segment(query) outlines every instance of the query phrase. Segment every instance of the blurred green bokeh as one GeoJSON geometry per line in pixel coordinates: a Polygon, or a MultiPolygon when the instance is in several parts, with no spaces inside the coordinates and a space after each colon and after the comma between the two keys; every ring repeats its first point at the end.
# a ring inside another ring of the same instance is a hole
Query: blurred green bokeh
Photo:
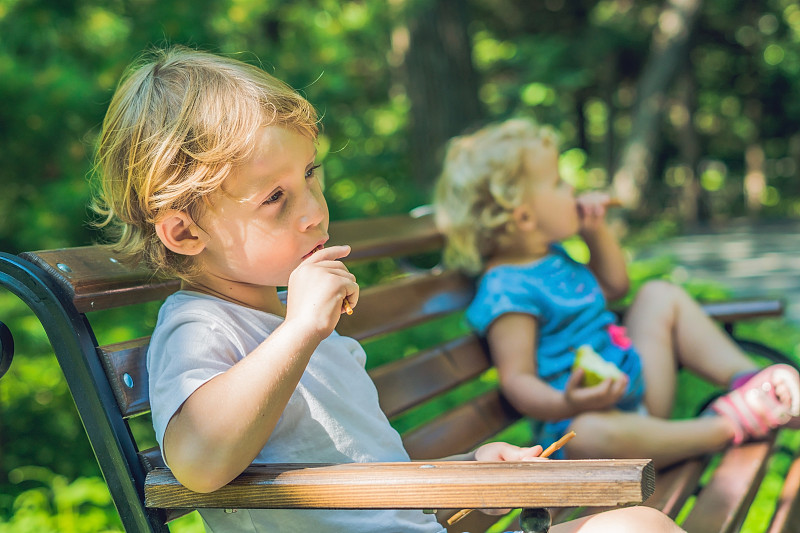
{"type": "MultiPolygon", "coordinates": [[[[468,117],[474,124],[519,115],[534,117],[557,128],[562,144],[561,173],[579,189],[608,188],[635,120],[641,77],[651,63],[654,35],[670,28],[669,2],[619,0],[530,2],[522,0],[169,0],[0,0],[0,250],[11,252],[87,244],[100,238],[88,225],[89,174],[100,125],[121,70],[144,48],[179,43],[229,55],[257,64],[303,92],[322,113],[323,131],[318,145],[333,219],[403,212],[428,201],[434,175],[421,174],[413,151],[419,131],[446,111],[419,97],[419,63],[410,61],[410,49],[426,49],[434,37],[453,38],[455,25],[469,37],[467,54],[478,78],[474,96],[480,108],[468,117]],[[440,35],[425,34],[424,20],[440,21],[440,35]]],[[[730,217],[793,218],[800,215],[800,193],[797,177],[800,160],[800,8],[794,0],[747,1],[709,0],[703,3],[676,72],[659,92],[663,111],[657,125],[658,137],[651,147],[653,175],[643,187],[644,207],[633,220],[627,244],[633,247],[679,231],[687,221],[724,221],[730,217]]],[[[0,382],[0,532],[118,531],[121,527],[46,337],[34,316],[14,297],[0,291],[0,317],[14,332],[18,350],[10,374],[0,382]]],[[[154,307],[108,320],[99,333],[105,342],[147,334],[156,311],[154,307]]],[[[793,354],[800,333],[789,325],[772,321],[747,326],[749,335],[782,343],[778,347],[793,354]]],[[[432,78],[430,89],[449,96],[472,88],[464,75],[423,70],[421,78],[432,78]]],[[[666,259],[633,265],[635,281],[670,276],[672,264],[666,259]]],[[[690,290],[703,297],[724,297],[724,287],[691,279],[690,290]]],[[[202,531],[196,513],[174,523],[173,531],[202,531]]],[[[443,146],[434,143],[423,156],[437,162],[443,146]]],[[[453,121],[451,135],[470,125],[463,122],[453,121]]],[[[147,440],[148,420],[142,419],[138,429],[147,440]]],[[[404,419],[394,422],[400,427],[418,422],[404,419]]],[[[757,517],[746,526],[760,532],[757,517]]],[[[389,346],[381,349],[405,351],[409,346],[389,346]]]]}

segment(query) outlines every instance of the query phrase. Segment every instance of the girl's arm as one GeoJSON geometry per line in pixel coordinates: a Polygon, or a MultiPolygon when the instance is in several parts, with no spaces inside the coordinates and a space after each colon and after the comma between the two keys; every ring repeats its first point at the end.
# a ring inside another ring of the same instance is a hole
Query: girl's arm
{"type": "Polygon", "coordinates": [[[353,276],[336,257],[334,247],[317,252],[294,271],[289,280],[290,294],[285,321],[254,350],[228,370],[202,385],[185,402],[169,421],[164,438],[164,455],[176,478],[189,489],[198,492],[210,492],[226,484],[249,466],[268,440],[316,348],[333,330],[342,312],[342,300],[347,297],[351,305],[355,305],[358,295],[358,287],[353,276]]]}
{"type": "Polygon", "coordinates": [[[500,384],[504,394],[514,408],[524,415],[538,420],[549,421],[570,418],[587,411],[604,409],[617,403],[624,393],[627,385],[627,378],[614,380],[608,379],[597,385],[590,387],[579,387],[583,371],[572,372],[565,391],[560,391],[550,386],[537,376],[536,367],[537,325],[536,319],[531,315],[520,313],[507,313],[496,319],[489,328],[487,338],[492,356],[498,371],[500,384]]]}
{"type": "Polygon", "coordinates": [[[597,279],[607,300],[612,301],[623,297],[629,289],[629,280],[625,258],[618,241],[605,221],[605,205],[610,197],[603,193],[588,193],[577,198],[578,210],[581,221],[580,235],[586,243],[590,251],[590,258],[588,266],[597,279]]]}

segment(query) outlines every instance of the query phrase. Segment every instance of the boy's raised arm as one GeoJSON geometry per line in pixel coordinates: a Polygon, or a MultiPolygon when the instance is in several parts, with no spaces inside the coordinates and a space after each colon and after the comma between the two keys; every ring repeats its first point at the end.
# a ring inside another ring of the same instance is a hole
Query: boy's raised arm
{"type": "Polygon", "coordinates": [[[339,258],[347,254],[348,247],[332,247],[318,252],[302,263],[291,275],[289,282],[289,299],[285,321],[254,350],[225,372],[215,377],[197,389],[171,418],[164,435],[164,455],[176,478],[188,488],[197,492],[210,492],[226,484],[249,466],[267,442],[299,381],[312,355],[322,340],[332,333],[342,312],[342,302],[346,297],[354,306],[358,298],[358,285],[339,258]]]}
{"type": "Polygon", "coordinates": [[[298,383],[307,364],[319,341],[291,323],[285,323],[278,328],[255,350],[225,372],[210,380],[192,393],[170,420],[164,435],[164,456],[177,479],[188,488],[196,492],[210,492],[224,485],[241,473],[254,459],[267,441],[298,383]]]}

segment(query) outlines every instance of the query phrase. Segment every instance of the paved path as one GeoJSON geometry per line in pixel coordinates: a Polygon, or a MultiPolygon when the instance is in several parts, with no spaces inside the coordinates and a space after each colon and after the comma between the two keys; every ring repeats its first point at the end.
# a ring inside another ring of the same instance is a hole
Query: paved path
{"type": "Polygon", "coordinates": [[[722,228],[707,228],[694,230],[642,250],[639,257],[666,253],[675,257],[676,263],[687,270],[688,276],[718,281],[731,289],[736,297],[782,297],[787,305],[787,318],[800,324],[800,221],[752,223],[736,220],[722,228]]]}

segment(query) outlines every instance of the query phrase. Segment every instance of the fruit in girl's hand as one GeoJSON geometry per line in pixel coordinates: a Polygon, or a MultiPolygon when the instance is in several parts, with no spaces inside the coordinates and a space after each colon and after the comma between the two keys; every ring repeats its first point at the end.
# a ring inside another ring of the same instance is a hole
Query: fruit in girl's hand
{"type": "Polygon", "coordinates": [[[582,386],[593,386],[609,378],[617,379],[624,375],[622,371],[613,363],[605,360],[589,345],[582,345],[576,351],[576,355],[575,360],[572,366],[573,371],[578,368],[584,370],[584,376],[582,382],[582,386]]]}

